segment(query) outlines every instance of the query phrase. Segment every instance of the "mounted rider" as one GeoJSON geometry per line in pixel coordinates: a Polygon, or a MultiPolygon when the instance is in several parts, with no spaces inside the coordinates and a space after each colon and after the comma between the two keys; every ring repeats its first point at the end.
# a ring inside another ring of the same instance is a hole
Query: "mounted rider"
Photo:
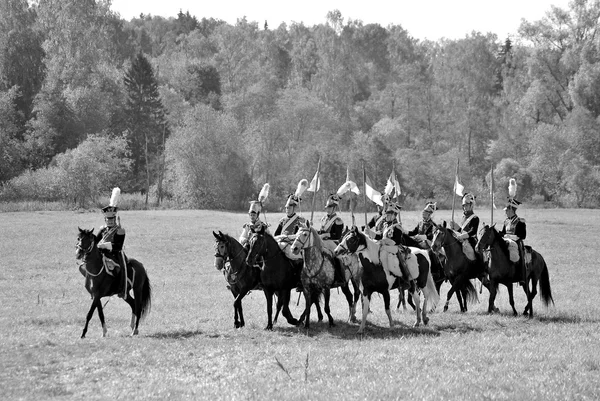
{"type": "Polygon", "coordinates": [[[245,223],[243,226],[242,232],[239,238],[240,243],[247,251],[249,247],[249,241],[250,235],[255,231],[257,231],[264,227],[266,233],[269,233],[267,224],[260,220],[260,214],[262,209],[262,205],[260,201],[251,201],[250,204],[248,214],[249,214],[250,222],[245,223]]]}
{"type": "Polygon", "coordinates": [[[300,206],[301,199],[300,197],[308,187],[308,181],[304,179],[299,182],[296,192],[288,196],[285,206],[286,216],[280,220],[275,232],[274,236],[279,246],[288,258],[294,260],[298,260],[302,259],[302,254],[294,255],[291,250],[290,246],[294,239],[296,238],[295,235],[301,227],[306,227],[307,223],[306,219],[296,213],[296,208],[300,206]]]}
{"type": "Polygon", "coordinates": [[[477,243],[477,236],[480,219],[474,212],[473,208],[474,208],[476,196],[468,192],[463,195],[462,202],[463,215],[460,226],[453,222],[453,228],[457,233],[457,239],[462,243],[464,255],[471,260],[476,260],[476,255],[474,250],[477,243]]]}
{"type": "Polygon", "coordinates": [[[372,229],[380,222],[384,220],[385,220],[385,215],[384,211],[385,211],[391,199],[390,196],[384,193],[381,197],[382,203],[381,207],[378,203],[377,208],[378,214],[373,216],[369,221],[367,224],[367,227],[372,229]]]}
{"type": "Polygon", "coordinates": [[[323,240],[339,241],[341,239],[344,227],[344,223],[340,215],[337,211],[339,206],[340,198],[337,194],[330,194],[325,205],[326,215],[323,216],[321,220],[321,228],[317,231],[323,240]]]}
{"type": "MultiPolygon", "coordinates": [[[[509,246],[509,252],[515,243],[518,251],[518,259],[521,278],[520,280],[523,284],[525,281],[527,269],[526,257],[524,243],[526,236],[526,224],[525,219],[519,217],[516,213],[517,208],[522,203],[509,195],[507,204],[504,209],[506,216],[502,230],[500,234],[506,241],[509,246]]],[[[514,262],[513,258],[510,259],[514,262]]]]}
{"type": "Polygon", "coordinates": [[[422,248],[426,249],[430,247],[433,239],[435,227],[433,221],[431,217],[433,213],[437,210],[436,202],[428,202],[422,212],[422,220],[418,222],[417,226],[412,230],[407,233],[407,235],[412,237],[419,243],[422,248]]]}
{"type": "Polygon", "coordinates": [[[103,257],[103,262],[109,272],[115,276],[120,284],[118,296],[122,298],[127,298],[127,260],[123,251],[123,246],[126,234],[125,230],[120,223],[120,216],[117,220],[117,215],[118,209],[117,205],[120,197],[120,190],[118,187],[113,189],[110,200],[109,205],[102,208],[101,210],[104,216],[105,225],[101,227],[96,237],[97,246],[103,257]]]}

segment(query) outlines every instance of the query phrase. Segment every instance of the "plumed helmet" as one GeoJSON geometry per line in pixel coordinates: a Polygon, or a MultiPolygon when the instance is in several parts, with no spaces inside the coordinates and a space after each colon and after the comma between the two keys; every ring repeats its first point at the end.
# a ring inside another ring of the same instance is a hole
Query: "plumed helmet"
{"type": "Polygon", "coordinates": [[[285,207],[296,206],[299,204],[300,200],[299,196],[297,196],[294,194],[290,194],[285,205],[285,207]]]}
{"type": "Polygon", "coordinates": [[[423,210],[425,212],[432,213],[437,210],[436,202],[428,202],[423,210]]]}
{"type": "Polygon", "coordinates": [[[390,202],[387,206],[385,211],[386,213],[390,213],[399,214],[401,207],[401,206],[394,202],[390,202]]]}
{"type": "Polygon", "coordinates": [[[519,201],[512,197],[508,197],[508,201],[507,204],[504,209],[505,210],[509,209],[516,210],[521,203],[519,201]]]}
{"type": "Polygon", "coordinates": [[[336,194],[330,194],[326,202],[325,207],[326,208],[332,206],[338,206],[340,201],[340,197],[336,194]]]}
{"type": "Polygon", "coordinates": [[[120,198],[120,192],[121,194],[120,188],[116,187],[112,189],[112,192],[111,197],[109,203],[109,205],[102,208],[101,210],[106,218],[115,218],[118,210],[117,206],[120,198]]]}
{"type": "Polygon", "coordinates": [[[384,206],[390,203],[391,199],[390,195],[383,193],[381,196],[382,204],[383,202],[384,206]]]}
{"type": "Polygon", "coordinates": [[[257,201],[251,201],[248,213],[260,213],[260,212],[262,208],[261,202],[257,201]]]}
{"type": "Polygon", "coordinates": [[[470,204],[474,205],[475,203],[476,196],[471,193],[465,193],[463,196],[462,201],[462,205],[469,204],[470,204]]]}

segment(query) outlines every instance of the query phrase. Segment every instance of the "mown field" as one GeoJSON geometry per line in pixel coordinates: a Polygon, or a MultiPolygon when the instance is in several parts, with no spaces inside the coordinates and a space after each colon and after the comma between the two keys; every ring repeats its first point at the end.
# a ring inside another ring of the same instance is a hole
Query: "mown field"
{"type": "MultiPolygon", "coordinates": [[[[80,338],[90,300],[74,261],[77,227],[98,229],[102,222],[101,213],[47,212],[0,213],[0,399],[232,399],[286,399],[297,400],[356,399],[407,399],[430,400],[465,399],[580,400],[600,399],[600,285],[599,246],[600,210],[526,210],[519,211],[528,221],[528,242],[547,259],[555,305],[547,309],[536,298],[533,319],[512,316],[505,287],[496,301],[500,314],[487,315],[487,289],[479,295],[480,301],[462,315],[455,300],[445,314],[440,305],[427,326],[413,329],[414,313],[394,311],[395,329],[389,330],[381,297],[375,295],[365,336],[356,336],[358,325],[346,321],[348,311],[342,294],[334,290],[331,303],[336,327],[313,321],[309,333],[279,320],[273,332],[266,332],[266,303],[262,291],[251,292],[243,302],[247,327],[234,330],[232,300],[221,273],[213,268],[213,229],[237,235],[247,215],[212,211],[122,211],[121,221],[127,231],[126,254],[145,263],[153,288],[152,310],[136,338],[129,337],[129,308],[120,298],[104,298],[109,335],[104,339],[97,315],[92,319],[86,340],[80,338]]],[[[412,229],[421,212],[403,212],[403,222],[412,229]]],[[[304,304],[294,292],[292,311],[298,317],[304,304]]],[[[516,288],[516,302],[519,312],[525,307],[525,295],[516,288]]],[[[450,218],[450,211],[437,211],[435,221],[450,218]]],[[[267,221],[275,225],[281,214],[267,214],[267,221]]],[[[484,221],[489,221],[489,211],[481,212],[484,221]]],[[[449,286],[442,285],[443,300],[449,286]]]]}

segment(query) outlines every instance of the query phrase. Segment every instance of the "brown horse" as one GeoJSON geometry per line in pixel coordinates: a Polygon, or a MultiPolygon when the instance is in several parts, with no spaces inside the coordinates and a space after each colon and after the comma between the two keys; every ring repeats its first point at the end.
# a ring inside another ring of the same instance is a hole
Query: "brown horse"
{"type": "Polygon", "coordinates": [[[476,255],[476,260],[471,260],[467,258],[462,249],[462,245],[453,231],[446,227],[446,221],[443,225],[433,224],[436,228],[432,242],[432,250],[437,253],[443,248],[446,255],[446,262],[444,265],[444,274],[450,283],[451,287],[447,294],[447,299],[443,311],[447,311],[451,297],[455,293],[460,306],[461,312],[468,312],[468,302],[476,302],[478,298],[476,290],[470,280],[474,278],[483,278],[485,267],[484,263],[480,255],[476,255]]]}
{"type": "Polygon", "coordinates": [[[234,327],[239,328],[244,327],[245,323],[243,314],[242,299],[260,283],[260,272],[256,267],[247,265],[246,260],[247,253],[243,246],[234,238],[221,232],[217,233],[213,232],[215,239],[215,266],[219,271],[223,271],[230,290],[234,298],[234,327]]]}
{"type": "MultiPolygon", "coordinates": [[[[101,298],[119,293],[121,283],[104,265],[101,254],[97,247],[96,239],[92,229],[88,230],[79,228],[76,250],[76,258],[81,261],[79,269],[86,279],[86,288],[92,296],[92,304],[86,318],[86,323],[80,338],[84,338],[87,332],[89,323],[96,308],[98,309],[98,315],[102,325],[103,337],[107,334],[101,298]]],[[[132,316],[130,326],[132,331],[131,335],[137,335],[140,320],[150,311],[151,303],[151,285],[143,264],[130,257],[127,262],[128,276],[132,278],[132,282],[128,284],[125,301],[132,308],[132,316]],[[133,290],[134,298],[129,293],[129,289],[133,290]]]]}
{"type": "MultiPolygon", "coordinates": [[[[510,262],[508,246],[495,228],[495,225],[492,226],[484,225],[479,233],[479,239],[476,248],[480,251],[488,248],[489,254],[488,268],[490,285],[488,287],[490,291],[488,313],[494,313],[494,303],[499,283],[503,284],[507,287],[509,295],[509,300],[514,316],[518,314],[514,306],[513,289],[513,283],[518,282],[522,279],[518,263],[510,262]]],[[[531,259],[530,268],[528,268],[525,283],[524,290],[528,297],[528,301],[523,313],[531,318],[533,314],[532,302],[537,293],[536,288],[539,280],[539,285],[542,299],[546,307],[552,302],[554,304],[552,296],[547,265],[541,254],[527,246],[526,249],[531,252],[531,259]]]]}

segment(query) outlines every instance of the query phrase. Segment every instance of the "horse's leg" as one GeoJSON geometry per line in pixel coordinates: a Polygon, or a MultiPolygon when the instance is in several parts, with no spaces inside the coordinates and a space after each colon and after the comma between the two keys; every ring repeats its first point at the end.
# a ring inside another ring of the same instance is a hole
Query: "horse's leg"
{"type": "Polygon", "coordinates": [[[316,300],[314,303],[317,313],[319,323],[320,322],[322,322],[324,317],[320,306],[320,301],[319,303],[318,296],[316,300]]]}
{"type": "MultiPolygon", "coordinates": [[[[356,283],[356,281],[353,277],[351,280],[353,287],[353,304],[355,314],[356,312],[356,306],[360,297],[361,294],[360,285],[356,283]]],[[[355,318],[356,320],[353,322],[357,322],[357,319],[355,318]]]]}
{"type": "Polygon", "coordinates": [[[234,298],[233,306],[234,312],[234,328],[240,328],[239,313],[236,302],[238,294],[236,290],[231,285],[230,290],[234,298]]]}
{"type": "Polygon", "coordinates": [[[234,301],[235,319],[235,328],[240,328],[245,326],[245,322],[244,320],[243,313],[242,300],[247,293],[247,291],[242,290],[237,296],[234,301]]]}
{"type": "Polygon", "coordinates": [[[490,281],[489,290],[489,294],[488,313],[493,313],[498,311],[498,309],[494,307],[494,304],[498,288],[498,285],[494,282],[490,281]]]}
{"type": "Polygon", "coordinates": [[[393,328],[393,323],[390,305],[391,303],[391,299],[390,295],[389,290],[386,289],[386,290],[382,292],[383,299],[384,301],[384,305],[385,311],[389,321],[390,329],[393,328]]]}
{"type": "Polygon", "coordinates": [[[416,310],[416,321],[414,325],[414,327],[419,327],[421,323],[421,308],[420,295],[420,291],[414,282],[411,285],[412,296],[415,304],[416,310]]]}
{"type": "Polygon", "coordinates": [[[360,334],[364,333],[367,317],[369,310],[370,300],[371,294],[366,294],[363,290],[362,295],[362,318],[361,323],[359,329],[357,333],[360,334]]]}
{"type": "Polygon", "coordinates": [[[423,292],[423,299],[424,297],[422,311],[422,316],[423,324],[426,325],[428,324],[429,320],[427,313],[428,308],[427,305],[428,301],[427,297],[423,292]]]}
{"type": "MultiPolygon", "coordinates": [[[[462,293],[460,289],[459,289],[455,292],[457,300],[459,304],[459,306],[461,313],[465,312],[465,306],[464,308],[462,293]]],[[[464,303],[466,304],[466,299],[464,303]]]]}
{"type": "Polygon", "coordinates": [[[136,299],[132,298],[128,292],[124,300],[130,307],[132,311],[131,322],[130,320],[131,335],[137,334],[137,327],[139,323],[139,317],[141,313],[141,300],[138,302],[137,300],[142,298],[136,294],[136,299]]]}
{"type": "Polygon", "coordinates": [[[264,289],[264,293],[266,298],[267,306],[268,323],[265,329],[266,330],[272,330],[273,328],[272,314],[273,304],[272,306],[273,300],[273,292],[269,290],[264,289]]]}
{"type": "Polygon", "coordinates": [[[330,292],[331,292],[329,288],[325,288],[324,290],[323,288],[324,301],[325,305],[324,306],[324,310],[326,314],[328,317],[329,323],[329,327],[333,327],[335,326],[333,317],[332,316],[330,310],[330,292]]]}
{"type": "Polygon", "coordinates": [[[508,291],[509,297],[509,303],[513,311],[513,315],[516,316],[519,314],[515,308],[514,299],[513,289],[513,285],[514,284],[510,283],[506,285],[508,291]]]}
{"type": "Polygon", "coordinates": [[[529,318],[533,317],[533,313],[532,309],[533,301],[535,297],[537,294],[537,277],[530,275],[530,280],[528,279],[525,284],[529,286],[529,281],[531,281],[531,287],[529,293],[529,294],[525,290],[524,288],[525,294],[529,296],[527,304],[523,313],[526,317],[529,311],[529,318]]]}
{"type": "Polygon", "coordinates": [[[448,310],[450,301],[452,296],[456,290],[455,284],[457,280],[457,278],[455,278],[451,280],[450,279],[451,287],[447,294],[447,298],[443,311],[445,312],[448,310]]]}
{"type": "Polygon", "coordinates": [[[100,298],[98,298],[98,306],[97,304],[98,315],[102,326],[102,330],[103,332],[102,337],[106,337],[107,333],[107,329],[104,316],[102,304],[100,298]]]}
{"type": "Polygon", "coordinates": [[[305,303],[305,310],[303,314],[304,318],[304,325],[305,329],[309,329],[310,325],[310,310],[312,302],[312,295],[310,289],[304,289],[305,303]]]}
{"type": "Polygon", "coordinates": [[[87,332],[89,323],[93,315],[94,311],[100,303],[100,298],[98,297],[93,299],[91,306],[86,318],[86,322],[82,333],[81,338],[85,338],[85,336],[87,332]]]}
{"type": "Polygon", "coordinates": [[[351,322],[355,322],[357,321],[356,317],[354,304],[353,299],[353,295],[349,288],[349,287],[347,283],[341,287],[342,291],[346,298],[348,304],[349,310],[349,315],[348,320],[351,322]]]}
{"type": "Polygon", "coordinates": [[[281,304],[282,315],[287,319],[288,324],[295,326],[299,324],[298,320],[294,318],[289,308],[289,304],[291,297],[291,290],[281,290],[278,294],[279,301],[281,304]]]}

